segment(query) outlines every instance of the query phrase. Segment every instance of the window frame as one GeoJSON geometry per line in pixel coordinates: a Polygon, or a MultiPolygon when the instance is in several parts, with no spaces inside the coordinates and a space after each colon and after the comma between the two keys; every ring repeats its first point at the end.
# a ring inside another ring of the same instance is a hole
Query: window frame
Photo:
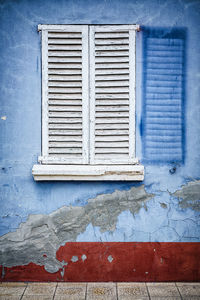
{"type": "Polygon", "coordinates": [[[83,157],[82,161],[77,160],[77,163],[70,164],[68,161],[63,161],[63,159],[56,159],[48,157],[48,105],[47,101],[48,85],[48,61],[48,30],[65,31],[71,30],[85,33],[83,37],[90,48],[90,57],[87,56],[87,49],[83,48],[82,53],[84,56],[84,64],[82,63],[83,72],[82,81],[85,82],[82,89],[84,97],[82,113],[86,122],[82,124],[83,129],[87,126],[89,126],[90,134],[94,134],[94,128],[95,114],[90,114],[88,106],[93,112],[95,108],[95,89],[93,80],[94,80],[95,74],[93,74],[93,79],[88,80],[88,76],[92,73],[91,68],[94,70],[94,56],[92,52],[94,47],[94,42],[92,35],[94,36],[94,29],[107,30],[126,30],[133,29],[132,34],[129,38],[134,45],[134,51],[129,51],[129,56],[131,56],[131,62],[135,65],[136,60],[135,53],[136,49],[135,42],[135,31],[139,31],[139,25],[38,25],[38,31],[42,31],[42,116],[42,156],[39,156],[38,160],[40,164],[33,166],[32,173],[36,181],[41,180],[115,180],[140,181],[144,179],[144,168],[135,157],[135,146],[136,142],[135,125],[135,70],[130,76],[129,81],[133,83],[129,87],[129,100],[132,96],[131,106],[129,103],[129,115],[133,113],[134,117],[128,119],[133,121],[129,123],[129,140],[132,135],[132,142],[128,145],[131,146],[131,152],[132,158],[130,162],[126,163],[113,161],[110,165],[108,161],[98,162],[100,161],[95,162],[94,157],[90,152],[92,148],[94,151],[94,142],[91,138],[89,142],[86,129],[84,132],[83,145],[83,155],[85,152],[85,157],[83,157]],[[92,94],[89,101],[89,89],[92,94]],[[93,158],[89,162],[89,154],[93,158]]]}

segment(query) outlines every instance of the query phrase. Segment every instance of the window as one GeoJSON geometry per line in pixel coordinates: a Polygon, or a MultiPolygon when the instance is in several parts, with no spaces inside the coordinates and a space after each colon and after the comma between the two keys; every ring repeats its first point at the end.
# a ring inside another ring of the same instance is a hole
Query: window
{"type": "Polygon", "coordinates": [[[39,25],[38,29],[42,31],[42,155],[39,159],[40,164],[33,166],[33,172],[34,180],[143,180],[144,169],[138,162],[135,156],[135,32],[139,27],[135,25],[50,25],[39,25]]]}

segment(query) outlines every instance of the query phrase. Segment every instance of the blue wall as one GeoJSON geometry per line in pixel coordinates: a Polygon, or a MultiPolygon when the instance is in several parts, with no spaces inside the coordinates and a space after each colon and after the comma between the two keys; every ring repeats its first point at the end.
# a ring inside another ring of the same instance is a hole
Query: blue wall
{"type": "MultiPolygon", "coordinates": [[[[137,149],[137,155],[145,167],[145,177],[144,183],[146,192],[156,195],[134,216],[129,210],[125,210],[119,214],[116,228],[113,232],[107,231],[102,233],[99,228],[89,224],[85,232],[78,236],[77,241],[200,241],[200,228],[198,224],[199,211],[189,204],[190,200],[184,207],[180,205],[180,200],[172,194],[188,183],[200,179],[200,103],[199,99],[200,57],[199,31],[200,27],[200,1],[163,1],[153,0],[149,1],[113,0],[102,1],[94,0],[49,1],[35,0],[1,0],[0,5],[0,79],[1,123],[0,136],[1,143],[0,152],[1,161],[0,170],[0,195],[1,199],[0,222],[0,235],[16,230],[21,222],[25,222],[29,214],[48,214],[63,206],[86,206],[88,198],[93,198],[100,194],[112,193],[116,190],[127,190],[132,186],[141,184],[118,182],[36,182],[32,178],[31,170],[41,152],[41,40],[37,28],[38,24],[141,24],[143,30],[137,34],[137,115],[136,119],[137,149]],[[179,146],[180,156],[173,155],[173,159],[160,159],[159,152],[153,160],[147,150],[146,103],[147,99],[146,94],[147,82],[146,75],[146,64],[148,60],[145,45],[147,37],[152,28],[155,35],[157,28],[162,28],[162,32],[169,33],[166,37],[172,39],[174,30],[179,33],[184,32],[184,54],[182,58],[184,80],[181,81],[181,108],[182,140],[179,146]]],[[[200,199],[199,193],[195,201],[200,199]]]]}

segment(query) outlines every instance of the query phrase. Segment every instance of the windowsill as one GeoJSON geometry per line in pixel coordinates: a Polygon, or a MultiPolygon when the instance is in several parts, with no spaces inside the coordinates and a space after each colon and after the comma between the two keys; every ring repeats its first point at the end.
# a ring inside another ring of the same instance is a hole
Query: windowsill
{"type": "Polygon", "coordinates": [[[81,180],[96,181],[100,180],[127,181],[142,181],[144,178],[144,166],[139,164],[135,165],[52,165],[37,164],[33,166],[32,173],[35,181],[60,181],[81,180]]]}

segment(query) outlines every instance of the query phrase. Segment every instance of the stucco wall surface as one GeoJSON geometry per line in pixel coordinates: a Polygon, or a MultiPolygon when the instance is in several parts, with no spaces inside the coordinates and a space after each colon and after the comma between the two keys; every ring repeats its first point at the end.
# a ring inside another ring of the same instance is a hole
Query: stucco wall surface
{"type": "Polygon", "coordinates": [[[155,0],[147,1],[116,0],[94,1],[68,0],[52,1],[32,0],[0,0],[0,95],[1,107],[0,122],[1,126],[0,133],[1,144],[0,149],[0,197],[1,201],[0,218],[0,241],[2,252],[0,264],[8,267],[33,262],[44,265],[47,272],[56,272],[63,264],[56,260],[56,252],[61,245],[69,241],[92,242],[200,242],[200,225],[199,221],[200,199],[200,105],[199,97],[200,59],[200,1],[174,0],[163,1],[155,0]],[[37,30],[38,24],[141,24],[142,30],[137,34],[136,135],[136,146],[137,156],[145,167],[145,179],[142,183],[127,182],[34,182],[31,170],[41,152],[41,37],[37,30]],[[169,32],[175,29],[185,31],[184,84],[184,107],[183,111],[184,139],[182,146],[183,157],[182,161],[160,161],[158,157],[152,161],[145,158],[144,148],[145,132],[140,125],[145,122],[144,77],[144,38],[145,30],[156,30],[156,28],[169,32]],[[48,254],[49,259],[38,260],[38,254],[43,247],[48,254]],[[11,249],[15,250],[15,256],[11,259],[11,249]],[[30,245],[35,245],[29,253],[30,245]]]}

